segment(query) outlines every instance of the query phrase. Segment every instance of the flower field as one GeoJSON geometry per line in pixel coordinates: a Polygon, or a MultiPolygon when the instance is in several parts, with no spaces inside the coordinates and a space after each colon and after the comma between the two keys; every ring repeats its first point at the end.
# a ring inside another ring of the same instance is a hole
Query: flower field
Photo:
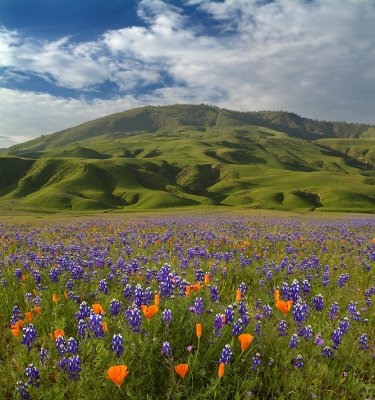
{"type": "Polygon", "coordinates": [[[0,225],[0,399],[6,399],[269,399],[375,399],[375,218],[328,218],[324,219],[199,216],[172,218],[100,219],[70,223],[52,222],[28,225],[0,225]]]}

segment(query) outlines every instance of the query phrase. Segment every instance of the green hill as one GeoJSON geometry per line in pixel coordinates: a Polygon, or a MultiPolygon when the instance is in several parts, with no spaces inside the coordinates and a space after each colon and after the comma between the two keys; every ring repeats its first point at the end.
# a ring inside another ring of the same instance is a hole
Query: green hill
{"type": "Polygon", "coordinates": [[[375,128],[370,125],[317,121],[284,112],[237,112],[204,105],[177,105],[162,107],[145,107],[114,114],[62,131],[4,149],[0,153],[0,209],[19,208],[57,210],[149,209],[175,207],[235,206],[287,210],[312,210],[373,212],[375,208],[375,128]]]}

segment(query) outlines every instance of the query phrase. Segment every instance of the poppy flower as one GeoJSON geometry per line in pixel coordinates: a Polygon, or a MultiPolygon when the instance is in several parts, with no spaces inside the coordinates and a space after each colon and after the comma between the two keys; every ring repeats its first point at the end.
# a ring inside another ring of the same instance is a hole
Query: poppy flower
{"type": "Polygon", "coordinates": [[[157,307],[160,303],[160,298],[159,294],[155,294],[154,299],[154,303],[157,307]]]}
{"type": "Polygon", "coordinates": [[[34,313],[37,314],[41,313],[42,308],[39,306],[35,306],[33,310],[34,313]]]}
{"type": "Polygon", "coordinates": [[[188,284],[185,288],[185,295],[188,296],[190,295],[191,291],[191,286],[189,285],[188,284]]]}
{"type": "Polygon", "coordinates": [[[276,302],[280,300],[280,291],[277,289],[275,289],[274,292],[274,298],[276,302]]]}
{"type": "Polygon", "coordinates": [[[120,387],[128,373],[128,367],[125,365],[120,365],[116,366],[113,366],[108,369],[106,378],[109,379],[119,387],[120,387]]]}
{"type": "Polygon", "coordinates": [[[292,306],[293,302],[292,300],[289,300],[286,302],[279,300],[277,301],[276,302],[276,308],[278,308],[285,316],[289,312],[292,306]]]}
{"type": "Polygon", "coordinates": [[[201,286],[200,282],[198,282],[190,287],[192,288],[190,289],[194,289],[192,290],[198,292],[201,286]]]}
{"type": "Polygon", "coordinates": [[[236,302],[240,302],[241,300],[241,294],[242,296],[241,290],[236,290],[236,302]]]}
{"type": "Polygon", "coordinates": [[[151,319],[158,311],[158,307],[156,305],[152,305],[148,307],[146,305],[142,305],[142,307],[141,307],[144,314],[147,319],[151,319]]]}
{"type": "Polygon", "coordinates": [[[220,378],[224,375],[225,365],[224,363],[220,363],[218,371],[218,375],[220,378]]]}
{"type": "Polygon", "coordinates": [[[175,367],[175,369],[177,374],[182,378],[186,375],[189,369],[189,368],[188,364],[180,364],[175,367]]]}
{"type": "Polygon", "coordinates": [[[196,326],[196,335],[198,338],[202,336],[202,328],[201,323],[197,323],[196,326]]]}
{"type": "Polygon", "coordinates": [[[238,338],[241,344],[241,347],[242,351],[246,350],[249,346],[251,343],[253,339],[253,337],[251,334],[247,334],[245,333],[240,335],[239,334],[238,338]]]}
{"type": "Polygon", "coordinates": [[[27,322],[32,322],[33,318],[33,317],[31,312],[26,312],[24,313],[26,318],[27,322]]]}
{"type": "Polygon", "coordinates": [[[55,340],[59,337],[64,337],[64,331],[59,329],[55,329],[53,333],[50,333],[50,336],[51,340],[55,340]]]}
{"type": "Polygon", "coordinates": [[[59,303],[58,302],[58,298],[56,294],[54,292],[52,298],[52,299],[55,304],[59,303]]]}
{"type": "Polygon", "coordinates": [[[24,325],[24,321],[21,319],[19,320],[14,324],[10,326],[12,327],[10,328],[14,329],[18,329],[18,330],[22,328],[24,325]]]}
{"type": "Polygon", "coordinates": [[[209,274],[205,274],[205,280],[204,281],[206,285],[208,285],[210,281],[210,275],[209,274]]]}
{"type": "Polygon", "coordinates": [[[19,336],[20,334],[20,329],[18,328],[19,329],[15,328],[12,328],[11,331],[12,335],[15,337],[19,336]]]}
{"type": "Polygon", "coordinates": [[[108,327],[107,322],[102,322],[102,325],[101,323],[103,330],[103,331],[107,332],[108,331],[108,327]]]}
{"type": "Polygon", "coordinates": [[[92,304],[92,308],[95,314],[104,314],[105,312],[101,304],[99,303],[95,304],[92,304]]]}

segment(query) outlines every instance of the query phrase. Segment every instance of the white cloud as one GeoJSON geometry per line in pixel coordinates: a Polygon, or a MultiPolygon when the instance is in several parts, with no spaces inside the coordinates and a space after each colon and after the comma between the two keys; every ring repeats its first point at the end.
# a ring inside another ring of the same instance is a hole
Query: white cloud
{"type": "Polygon", "coordinates": [[[60,86],[84,90],[99,90],[99,85],[106,81],[114,82],[118,88],[118,100],[83,100],[64,99],[42,94],[11,91],[12,99],[19,97],[26,115],[23,130],[16,110],[9,109],[9,101],[2,95],[0,99],[0,109],[7,122],[0,134],[8,135],[23,131],[30,136],[55,130],[105,114],[143,104],[168,104],[181,102],[212,103],[238,110],[281,109],[316,118],[374,122],[375,108],[373,97],[375,90],[375,47],[373,43],[375,20],[375,5],[371,1],[345,0],[278,0],[267,2],[256,0],[189,0],[184,3],[188,8],[197,7],[208,16],[206,22],[211,29],[202,30],[203,22],[195,22],[184,9],[160,0],[142,0],[138,6],[138,14],[147,26],[134,26],[106,32],[95,41],[75,43],[68,37],[47,43],[24,37],[15,31],[0,29],[0,65],[7,68],[2,80],[23,79],[26,73],[35,74],[60,86]],[[47,109],[54,118],[44,127],[43,114],[31,109],[33,102],[24,99],[33,99],[47,109]],[[212,29],[221,34],[212,34],[212,29]]]}

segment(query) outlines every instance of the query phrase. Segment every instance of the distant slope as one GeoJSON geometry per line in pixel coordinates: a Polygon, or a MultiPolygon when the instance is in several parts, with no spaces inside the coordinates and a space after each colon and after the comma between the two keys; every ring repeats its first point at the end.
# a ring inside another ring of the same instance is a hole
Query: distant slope
{"type": "Polygon", "coordinates": [[[12,208],[25,208],[51,210],[146,209],[176,207],[206,207],[226,205],[287,210],[363,211],[372,213],[375,209],[375,149],[375,128],[369,125],[313,121],[290,113],[276,112],[253,112],[243,113],[207,106],[178,105],[165,107],[145,107],[114,114],[6,149],[0,158],[0,211],[12,208]]]}

